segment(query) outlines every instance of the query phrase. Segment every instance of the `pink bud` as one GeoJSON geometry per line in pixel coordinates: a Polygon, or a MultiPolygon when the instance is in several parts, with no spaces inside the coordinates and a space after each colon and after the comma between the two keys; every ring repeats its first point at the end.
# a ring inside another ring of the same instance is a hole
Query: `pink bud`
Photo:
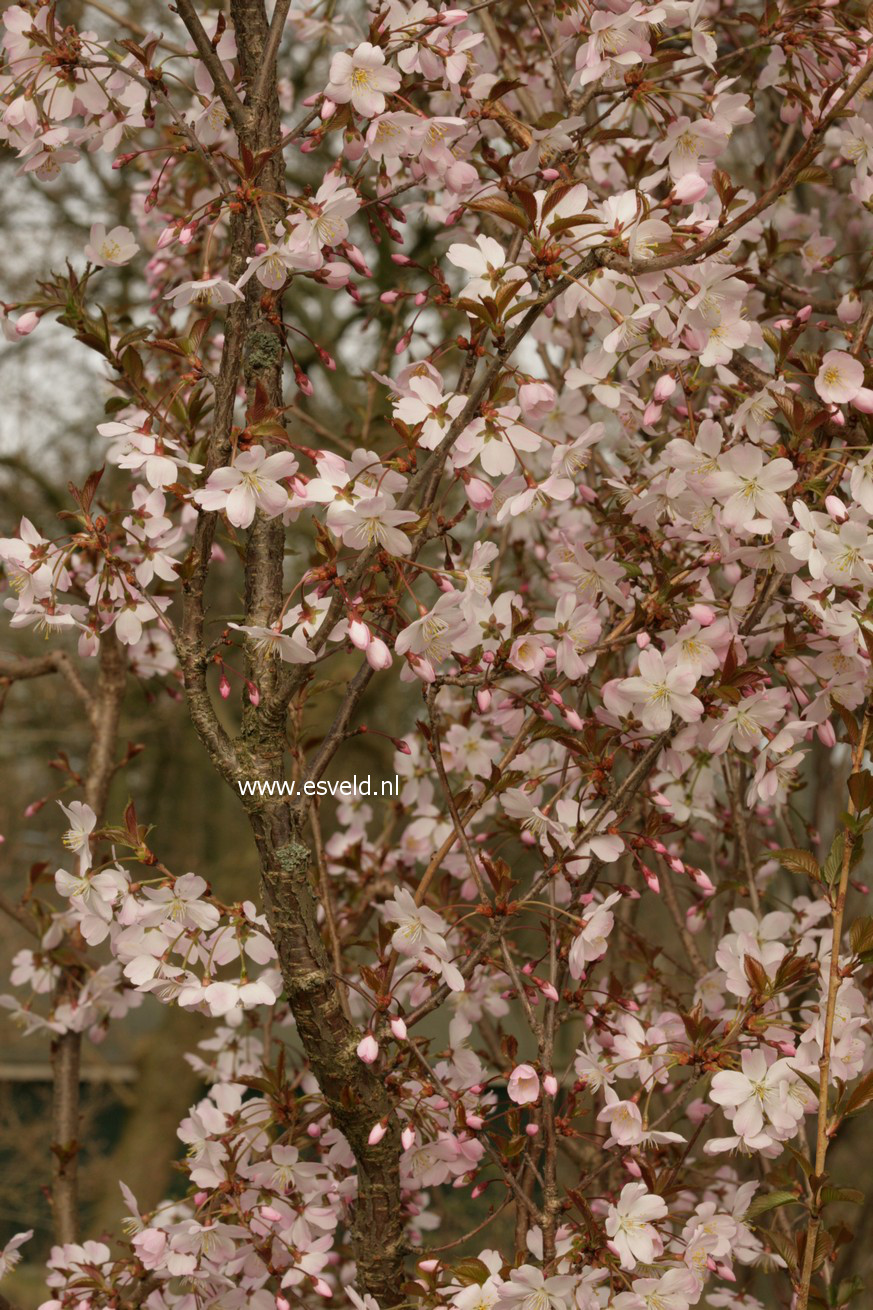
{"type": "Polygon", "coordinates": [[[383,640],[373,636],[366,648],[366,658],[369,665],[377,671],[391,667],[392,661],[391,651],[383,640]]]}
{"type": "Polygon", "coordinates": [[[584,722],[575,710],[570,709],[566,711],[564,716],[568,725],[576,731],[582,731],[584,728],[584,722]]]}
{"type": "Polygon", "coordinates": [[[219,682],[219,693],[224,700],[229,698],[231,690],[231,684],[226,674],[222,673],[219,682]]]}
{"type": "Polygon", "coordinates": [[[656,403],[663,404],[675,392],[677,384],[675,378],[669,374],[664,374],[657,382],[654,389],[653,396],[656,403]]]}
{"type": "Polygon", "coordinates": [[[325,96],[322,102],[320,109],[320,116],[323,122],[331,118],[336,111],[336,103],[325,96]]]}
{"type": "Polygon", "coordinates": [[[663,407],[653,402],[649,402],[646,407],[644,413],[642,423],[644,427],[650,427],[657,423],[661,416],[663,407]]]}
{"type": "Polygon", "coordinates": [[[631,1157],[624,1157],[623,1164],[626,1171],[636,1178],[641,1178],[642,1176],[640,1167],[636,1160],[631,1157]]]}
{"type": "Polygon", "coordinates": [[[20,337],[28,336],[37,326],[39,322],[39,315],[34,311],[27,311],[19,317],[15,324],[15,332],[20,337]]]}
{"type": "Polygon", "coordinates": [[[405,1040],[407,1037],[407,1027],[403,1019],[398,1016],[391,1018],[390,1025],[394,1037],[398,1040],[405,1040]]]}
{"type": "Polygon", "coordinates": [[[372,1128],[368,1136],[368,1145],[375,1146],[385,1137],[387,1130],[387,1126],[381,1122],[377,1122],[372,1128]]]}
{"type": "Polygon", "coordinates": [[[481,713],[486,713],[490,710],[492,702],[492,692],[487,688],[479,688],[476,693],[476,699],[478,708],[481,713]]]}
{"type": "Polygon", "coordinates": [[[260,702],[260,694],[259,690],[255,684],[248,680],[246,680],[246,685],[250,702],[256,708],[260,702]]]}
{"type": "Polygon", "coordinates": [[[317,1123],[310,1123],[307,1128],[307,1133],[310,1138],[317,1139],[322,1135],[322,1127],[317,1123]]]}
{"type": "Polygon", "coordinates": [[[358,649],[364,651],[370,643],[371,638],[369,629],[365,623],[359,619],[352,619],[349,624],[349,637],[353,645],[358,649]]]}
{"type": "Polygon", "coordinates": [[[799,322],[804,323],[808,321],[812,312],[812,306],[806,305],[797,311],[795,317],[799,322]]]}
{"type": "Polygon", "coordinates": [[[543,982],[536,980],[543,995],[549,1000],[553,1002],[558,1002],[560,996],[551,982],[543,982]]]}
{"type": "Polygon", "coordinates": [[[873,413],[873,390],[863,387],[861,387],[851,401],[852,407],[863,413],[868,414],[873,413]]]}
{"type": "Polygon", "coordinates": [[[390,290],[380,294],[379,298],[380,302],[389,305],[396,303],[401,298],[401,292],[394,290],[390,290]]]}
{"type": "Polygon", "coordinates": [[[286,1298],[281,1295],[276,1295],[275,1302],[276,1306],[276,1310],[291,1310],[290,1304],[286,1298]]]}
{"type": "Polygon", "coordinates": [[[836,742],[836,737],[834,728],[831,721],[827,720],[816,727],[816,733],[823,746],[829,749],[835,746],[836,742]]]}
{"type": "Polygon", "coordinates": [[[714,611],[710,606],[699,603],[694,603],[689,609],[689,615],[703,627],[709,627],[714,621],[716,616],[714,611]]]}
{"type": "Polygon", "coordinates": [[[686,1110],[686,1116],[692,1124],[696,1125],[704,1121],[712,1112],[712,1107],[700,1097],[690,1102],[686,1110]]]}
{"type": "Polygon", "coordinates": [[[494,494],[491,486],[478,478],[472,477],[465,484],[465,493],[470,504],[476,511],[486,511],[492,503],[494,494]]]}
{"type": "Polygon", "coordinates": [[[419,1262],[418,1266],[424,1273],[434,1273],[439,1267],[439,1261],[434,1259],[426,1259],[419,1262]]]}
{"type": "Polygon", "coordinates": [[[404,1150],[410,1150],[415,1141],[415,1131],[412,1126],[408,1125],[401,1131],[401,1143],[404,1150]]]}
{"type": "Polygon", "coordinates": [[[837,308],[837,316],[840,322],[847,324],[855,323],[861,315],[862,311],[862,305],[860,299],[855,292],[850,292],[844,295],[837,308]]]}
{"type": "Polygon", "coordinates": [[[650,644],[651,640],[649,634],[645,632],[637,633],[636,639],[636,643],[639,649],[643,650],[650,644]]]}
{"type": "Polygon", "coordinates": [[[169,224],[162,232],[157,242],[156,249],[159,250],[163,249],[174,241],[177,236],[178,230],[175,224],[169,224]]]}
{"type": "Polygon", "coordinates": [[[848,511],[840,498],[835,495],[828,495],[825,499],[825,507],[828,513],[833,520],[838,523],[844,522],[848,517],[848,511]]]}
{"type": "Polygon", "coordinates": [[[532,1138],[537,1136],[539,1132],[539,1126],[535,1123],[528,1123],[525,1128],[525,1131],[528,1136],[532,1138]]]}
{"type": "Polygon", "coordinates": [[[195,1206],[199,1206],[209,1199],[209,1193],[205,1191],[199,1191],[195,1193],[193,1198],[195,1206]]]}
{"type": "Polygon", "coordinates": [[[481,1115],[468,1113],[466,1116],[466,1123],[467,1127],[475,1131],[480,1130],[484,1125],[484,1119],[481,1115]]]}
{"type": "Polygon", "coordinates": [[[373,1064],[378,1057],[379,1051],[378,1043],[375,1038],[371,1033],[367,1033],[358,1044],[356,1049],[358,1057],[366,1064],[373,1064]]]}
{"type": "Polygon", "coordinates": [[[552,1074],[546,1074],[543,1079],[543,1087],[545,1092],[551,1096],[555,1096],[558,1091],[558,1083],[556,1077],[552,1074]]]}
{"type": "Polygon", "coordinates": [[[646,882],[650,890],[656,894],[660,894],[660,886],[658,877],[654,872],[646,866],[642,864],[641,868],[646,882]]]}
{"type": "Polygon", "coordinates": [[[522,384],[518,389],[518,399],[525,417],[529,420],[533,421],[544,418],[554,407],[556,402],[556,394],[551,384],[541,381],[522,384]]]}
{"type": "Polygon", "coordinates": [[[392,738],[392,741],[395,747],[401,754],[408,755],[412,755],[412,750],[410,745],[405,739],[399,738],[392,738]]]}
{"type": "Polygon", "coordinates": [[[314,1277],[313,1281],[314,1291],[327,1299],[333,1298],[333,1291],[329,1284],[323,1279],[319,1277],[314,1277]]]}
{"type": "Polygon", "coordinates": [[[270,1223],[280,1222],[283,1218],[282,1214],[274,1208],[269,1206],[265,1206],[260,1209],[259,1214],[262,1219],[270,1223]]]}
{"type": "Polygon", "coordinates": [[[708,182],[699,174],[688,173],[675,183],[673,193],[677,199],[686,204],[696,204],[706,193],[708,189],[708,182]]]}

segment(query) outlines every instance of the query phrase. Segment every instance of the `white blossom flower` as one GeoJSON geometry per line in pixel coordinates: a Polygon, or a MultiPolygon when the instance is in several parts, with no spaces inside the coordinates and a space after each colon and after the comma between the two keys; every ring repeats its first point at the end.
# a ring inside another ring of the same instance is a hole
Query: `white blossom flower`
{"type": "Polygon", "coordinates": [[[91,263],[99,267],[112,266],[119,266],[129,261],[139,251],[139,246],[132,233],[127,227],[117,226],[107,232],[104,224],[98,223],[91,226],[89,243],[85,247],[85,255],[91,263]]]}
{"type": "Polygon", "coordinates": [[[392,93],[398,90],[402,80],[399,71],[385,66],[385,55],[382,49],[367,42],[358,45],[352,54],[341,52],[335,54],[331,62],[329,82],[325,89],[325,96],[339,104],[351,103],[354,110],[367,118],[373,118],[385,112],[385,93],[392,93]]]}
{"type": "Polygon", "coordinates": [[[661,1244],[658,1234],[651,1221],[663,1218],[667,1215],[667,1205],[660,1196],[650,1194],[643,1182],[630,1182],[623,1187],[617,1204],[609,1206],[606,1222],[606,1231],[619,1257],[623,1269],[633,1270],[639,1262],[650,1264],[661,1244]]]}
{"type": "Polygon", "coordinates": [[[213,471],[204,488],[193,493],[192,499],[206,511],[224,511],[232,525],[242,528],[250,526],[258,509],[268,518],[275,518],[284,511],[288,503],[288,492],[277,479],[291,477],[297,469],[297,461],[291,453],[282,451],[269,456],[262,445],[254,445],[247,451],[237,454],[233,464],[213,471]]]}
{"type": "Polygon", "coordinates": [[[861,361],[846,352],[832,350],[825,353],[814,384],[816,392],[823,401],[833,404],[844,404],[850,402],[864,385],[864,367],[861,361]]]}

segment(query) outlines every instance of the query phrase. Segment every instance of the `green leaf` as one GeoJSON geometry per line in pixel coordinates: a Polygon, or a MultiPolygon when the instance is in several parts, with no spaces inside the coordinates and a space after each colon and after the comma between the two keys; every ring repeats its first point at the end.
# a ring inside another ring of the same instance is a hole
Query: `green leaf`
{"type": "Polygon", "coordinates": [[[859,1081],[848,1098],[844,1110],[846,1116],[852,1115],[862,1109],[873,1101],[873,1071],[869,1071],[859,1081]]]}
{"type": "Polygon", "coordinates": [[[472,210],[491,214],[512,224],[525,233],[529,231],[531,225],[527,213],[504,196],[492,195],[470,203],[467,207],[472,210]]]}
{"type": "Polygon", "coordinates": [[[873,949],[873,916],[863,916],[855,921],[850,927],[850,938],[853,952],[859,956],[873,949]]]}
{"type": "Polygon", "coordinates": [[[835,1202],[843,1202],[860,1205],[864,1203],[865,1195],[860,1189],[839,1187],[824,1187],[821,1193],[821,1199],[824,1204],[835,1202]]]}
{"type": "Polygon", "coordinates": [[[793,872],[803,873],[817,881],[821,881],[821,872],[818,862],[810,852],[799,849],[787,848],[778,850],[772,853],[785,868],[793,872]]]}
{"type": "Polygon", "coordinates": [[[793,1191],[777,1190],[766,1195],[755,1198],[744,1216],[745,1221],[753,1220],[760,1215],[785,1205],[793,1203],[800,1203],[800,1199],[793,1191]]]}
{"type": "Polygon", "coordinates": [[[840,832],[835,837],[828,855],[822,868],[822,875],[827,885],[831,886],[836,881],[840,874],[842,866],[845,837],[844,833],[840,832]]]}
{"type": "Polygon", "coordinates": [[[479,1258],[469,1257],[458,1262],[453,1268],[454,1277],[464,1286],[477,1285],[482,1286],[490,1275],[489,1269],[479,1258]]]}
{"type": "Polygon", "coordinates": [[[853,773],[848,780],[848,790],[857,811],[862,812],[870,807],[873,802],[873,775],[867,770],[860,772],[853,773]]]}

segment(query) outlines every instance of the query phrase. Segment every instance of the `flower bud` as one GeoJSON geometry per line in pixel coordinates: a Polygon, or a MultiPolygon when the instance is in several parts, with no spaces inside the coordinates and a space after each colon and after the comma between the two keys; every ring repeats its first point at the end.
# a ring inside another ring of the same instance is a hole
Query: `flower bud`
{"type": "Polygon", "coordinates": [[[556,1077],[551,1073],[545,1075],[543,1079],[543,1088],[546,1093],[551,1096],[555,1096],[558,1091],[558,1083],[556,1077]]]}
{"type": "Polygon", "coordinates": [[[359,650],[364,651],[370,643],[371,637],[369,629],[365,623],[359,619],[352,619],[349,624],[349,638],[353,645],[359,650]]]}
{"type": "Polygon", "coordinates": [[[392,661],[391,651],[383,640],[377,637],[372,637],[366,648],[366,658],[369,665],[377,671],[391,667],[392,661]]]}
{"type": "Polygon", "coordinates": [[[659,405],[664,403],[675,392],[677,384],[675,378],[670,374],[666,374],[659,378],[655,386],[653,394],[653,398],[659,405]]]}
{"type": "Polygon", "coordinates": [[[537,1136],[539,1132],[539,1126],[535,1123],[528,1123],[525,1128],[525,1131],[528,1136],[532,1138],[537,1136]]]}
{"type": "Polygon", "coordinates": [[[407,1125],[401,1132],[401,1143],[404,1150],[409,1150],[414,1145],[415,1139],[415,1130],[411,1125],[407,1125]]]}
{"type": "Polygon", "coordinates": [[[39,322],[39,314],[34,311],[27,311],[19,317],[15,323],[15,332],[20,337],[25,337],[31,334],[37,326],[39,322]]]}
{"type": "Polygon", "coordinates": [[[368,1136],[368,1144],[372,1146],[377,1145],[384,1137],[387,1131],[387,1127],[383,1122],[379,1121],[372,1128],[368,1136]]]}
{"type": "Polygon", "coordinates": [[[394,1016],[390,1021],[390,1026],[394,1037],[398,1040],[405,1040],[407,1037],[407,1027],[403,1019],[398,1016],[394,1016]]]}
{"type": "Polygon", "coordinates": [[[366,1064],[371,1064],[375,1062],[378,1057],[379,1051],[378,1043],[372,1033],[367,1033],[358,1044],[356,1049],[358,1057],[366,1064]]]}
{"type": "Polygon", "coordinates": [[[485,511],[489,509],[492,503],[494,494],[491,486],[480,479],[472,477],[465,484],[465,491],[470,504],[476,511],[485,511]]]}
{"type": "Polygon", "coordinates": [[[836,737],[834,728],[831,721],[827,720],[816,727],[816,734],[823,746],[829,749],[836,745],[836,737]]]}
{"type": "Polygon", "coordinates": [[[714,611],[710,606],[699,603],[695,603],[689,609],[689,616],[696,621],[703,627],[709,627],[714,621],[716,616],[714,611]]]}
{"type": "Polygon", "coordinates": [[[864,414],[869,414],[873,413],[873,390],[863,387],[861,387],[850,402],[853,408],[864,414]]]}

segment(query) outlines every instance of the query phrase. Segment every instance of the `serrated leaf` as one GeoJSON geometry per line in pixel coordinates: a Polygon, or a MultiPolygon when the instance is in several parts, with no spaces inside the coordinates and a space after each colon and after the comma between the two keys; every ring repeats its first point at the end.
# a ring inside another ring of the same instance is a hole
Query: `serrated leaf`
{"type": "Polygon", "coordinates": [[[836,881],[840,874],[842,866],[845,838],[845,834],[841,831],[834,839],[827,857],[822,868],[822,875],[826,885],[831,886],[836,881]]]}
{"type": "Polygon", "coordinates": [[[476,1285],[482,1286],[490,1275],[490,1271],[483,1261],[475,1257],[469,1257],[460,1261],[454,1266],[452,1271],[455,1279],[465,1286],[476,1285]]]}
{"type": "Polygon", "coordinates": [[[852,924],[850,930],[850,938],[853,952],[860,956],[869,951],[873,950],[873,916],[863,916],[852,924]]]}
{"type": "Polygon", "coordinates": [[[495,195],[486,197],[469,203],[467,208],[477,212],[489,213],[512,224],[524,233],[529,232],[531,224],[528,216],[522,209],[507,198],[495,195]]]}
{"type": "Polygon", "coordinates": [[[864,1203],[865,1195],[861,1190],[853,1188],[837,1187],[824,1187],[821,1193],[822,1202],[826,1204],[840,1202],[860,1205],[864,1203]]]}
{"type": "Polygon", "coordinates": [[[833,178],[832,173],[818,165],[812,165],[800,170],[796,177],[796,182],[801,183],[817,183],[827,185],[831,185],[833,178]]]}
{"type": "Polygon", "coordinates": [[[766,1195],[755,1198],[751,1204],[744,1217],[747,1222],[760,1215],[790,1203],[799,1203],[800,1199],[793,1191],[777,1190],[766,1195]]]}
{"type": "Polygon", "coordinates": [[[775,1230],[770,1229],[766,1230],[767,1241],[772,1247],[785,1261],[791,1273],[796,1274],[798,1267],[797,1249],[794,1243],[775,1230]]]}
{"type": "Polygon", "coordinates": [[[793,872],[803,873],[817,881],[821,881],[821,872],[818,862],[810,852],[804,850],[791,848],[784,848],[773,852],[777,860],[787,869],[793,872]]]}
{"type": "Polygon", "coordinates": [[[851,1093],[844,1108],[844,1114],[848,1116],[858,1112],[873,1101],[873,1071],[868,1071],[859,1081],[851,1093]]]}

